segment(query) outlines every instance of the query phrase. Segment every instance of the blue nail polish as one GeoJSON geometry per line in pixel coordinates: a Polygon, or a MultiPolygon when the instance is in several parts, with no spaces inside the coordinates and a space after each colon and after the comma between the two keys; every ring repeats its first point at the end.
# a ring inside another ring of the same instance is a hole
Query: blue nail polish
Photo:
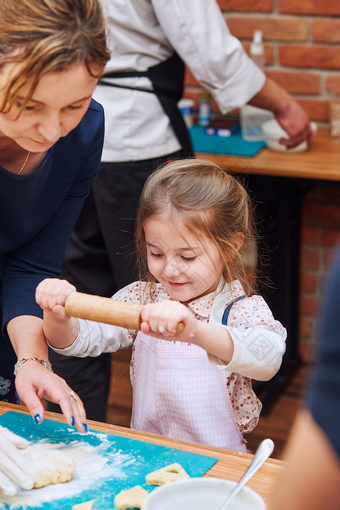
{"type": "Polygon", "coordinates": [[[75,420],[74,421],[74,416],[71,416],[71,426],[74,426],[75,420]]]}
{"type": "Polygon", "coordinates": [[[88,431],[88,427],[86,423],[83,423],[82,425],[84,432],[87,432],[88,431]]]}
{"type": "Polygon", "coordinates": [[[35,413],[34,420],[37,425],[38,424],[41,422],[41,417],[39,413],[37,413],[36,415],[35,413]]]}

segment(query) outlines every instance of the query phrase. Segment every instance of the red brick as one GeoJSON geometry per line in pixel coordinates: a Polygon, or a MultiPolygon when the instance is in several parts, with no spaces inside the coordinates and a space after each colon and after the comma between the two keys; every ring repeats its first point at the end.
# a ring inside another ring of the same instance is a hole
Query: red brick
{"type": "Polygon", "coordinates": [[[323,246],[328,247],[334,247],[338,245],[339,245],[340,241],[340,227],[336,229],[330,229],[324,228],[322,232],[322,239],[321,241],[323,246]]]}
{"type": "Polygon", "coordinates": [[[326,223],[330,224],[339,225],[340,213],[340,205],[320,203],[314,203],[312,204],[308,204],[306,213],[308,213],[308,219],[320,223],[320,219],[324,224],[326,223]]]}
{"type": "Polygon", "coordinates": [[[340,69],[340,46],[327,46],[315,45],[311,46],[299,45],[280,45],[278,51],[279,61],[280,65],[303,68],[335,69],[340,69]]]}
{"type": "Polygon", "coordinates": [[[299,347],[299,353],[301,357],[301,361],[305,363],[311,363],[315,362],[316,357],[315,352],[315,345],[312,337],[312,339],[308,341],[305,340],[299,341],[298,349],[299,347]]]}
{"type": "Polygon", "coordinates": [[[273,0],[216,0],[222,10],[230,11],[253,12],[271,12],[273,8],[273,0]]]}
{"type": "MultiPolygon", "coordinates": [[[[327,203],[332,202],[340,205],[340,189],[339,187],[334,185],[335,186],[320,187],[319,190],[319,200],[327,203]]],[[[339,218],[339,225],[340,223],[340,216],[339,218]]]]}
{"type": "Polygon", "coordinates": [[[313,319],[309,317],[301,317],[299,325],[299,334],[300,338],[313,338],[314,330],[314,319],[313,319]]]}
{"type": "Polygon", "coordinates": [[[301,314],[303,314],[309,316],[315,317],[318,315],[319,307],[319,302],[318,298],[310,296],[302,296],[300,299],[300,308],[301,314]]]}
{"type": "Polygon", "coordinates": [[[320,76],[315,73],[298,72],[278,71],[266,71],[266,75],[277,83],[291,94],[320,94],[320,76]]]}
{"type": "Polygon", "coordinates": [[[278,12],[283,13],[297,14],[328,15],[340,15],[340,4],[339,0],[328,0],[324,1],[316,0],[278,0],[278,12]]]}
{"type": "Polygon", "coordinates": [[[320,262],[320,256],[319,252],[317,248],[310,248],[302,247],[301,250],[301,266],[302,270],[316,270],[319,268],[320,262]]]}
{"type": "Polygon", "coordinates": [[[318,227],[312,226],[302,225],[301,232],[301,245],[317,246],[319,245],[320,233],[320,228],[318,227]]]}
{"type": "Polygon", "coordinates": [[[240,16],[229,17],[226,15],[227,24],[232,34],[239,38],[252,38],[254,31],[258,29],[262,30],[264,39],[271,39],[287,41],[305,41],[307,38],[307,20],[303,18],[289,17],[282,18],[278,17],[252,17],[248,16],[238,17],[240,16]]]}
{"type": "Polygon", "coordinates": [[[317,277],[315,274],[307,273],[303,273],[300,277],[301,292],[308,294],[315,294],[317,291],[317,284],[318,282],[317,277]]]}
{"type": "Polygon", "coordinates": [[[329,101],[321,99],[310,99],[298,98],[297,100],[312,120],[328,122],[329,118],[329,101]]]}
{"type": "Polygon", "coordinates": [[[330,75],[326,77],[325,84],[326,90],[331,94],[336,95],[340,95],[340,76],[336,75],[330,75]]]}
{"type": "Polygon", "coordinates": [[[315,18],[317,19],[312,19],[312,23],[311,27],[312,31],[312,40],[318,42],[340,43],[340,19],[328,18],[315,18]]]}

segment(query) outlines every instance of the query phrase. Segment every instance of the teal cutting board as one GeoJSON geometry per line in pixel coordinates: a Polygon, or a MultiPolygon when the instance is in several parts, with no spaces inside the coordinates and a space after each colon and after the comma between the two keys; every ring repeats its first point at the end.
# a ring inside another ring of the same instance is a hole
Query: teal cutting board
{"type": "Polygon", "coordinates": [[[235,125],[232,130],[231,136],[227,137],[216,135],[211,135],[207,134],[205,128],[201,126],[194,126],[189,129],[194,151],[195,152],[240,156],[245,157],[253,157],[267,145],[264,141],[248,141],[243,138],[241,132],[239,125],[235,125]]]}
{"type": "Polygon", "coordinates": [[[39,426],[35,424],[31,416],[14,412],[7,412],[0,416],[0,424],[5,427],[33,442],[41,441],[51,443],[63,443],[69,447],[80,442],[92,452],[83,455],[83,460],[79,457],[74,478],[71,482],[34,490],[29,492],[35,494],[33,504],[26,505],[22,503],[17,506],[2,503],[1,507],[6,509],[13,508],[24,509],[38,508],[42,510],[71,510],[72,505],[90,500],[95,500],[93,510],[112,510],[114,496],[123,490],[136,485],[142,485],[148,492],[155,488],[145,484],[145,474],[170,464],[177,462],[184,468],[191,477],[198,477],[203,475],[217,462],[216,458],[200,455],[132,439],[90,430],[88,434],[82,434],[66,424],[45,419],[39,426]],[[48,496],[43,496],[43,490],[48,496]],[[39,491],[42,496],[38,497],[39,491]],[[38,498],[39,502],[34,502],[38,498]]]}

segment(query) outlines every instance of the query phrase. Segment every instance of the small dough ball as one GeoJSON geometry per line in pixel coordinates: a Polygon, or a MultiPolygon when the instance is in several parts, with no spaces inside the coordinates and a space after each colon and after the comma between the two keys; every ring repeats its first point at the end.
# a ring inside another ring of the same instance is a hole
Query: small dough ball
{"type": "Polygon", "coordinates": [[[162,485],[171,482],[183,479],[189,478],[189,476],[180,464],[175,463],[170,465],[169,465],[148,474],[147,474],[145,479],[147,484],[152,485],[162,485]]]}
{"type": "Polygon", "coordinates": [[[148,492],[140,486],[138,485],[126,490],[125,490],[116,495],[114,499],[114,506],[119,509],[134,508],[141,508],[145,499],[148,495],[148,492]]]}
{"type": "Polygon", "coordinates": [[[92,500],[78,504],[76,504],[72,506],[72,510],[92,510],[95,500],[92,500]]]}

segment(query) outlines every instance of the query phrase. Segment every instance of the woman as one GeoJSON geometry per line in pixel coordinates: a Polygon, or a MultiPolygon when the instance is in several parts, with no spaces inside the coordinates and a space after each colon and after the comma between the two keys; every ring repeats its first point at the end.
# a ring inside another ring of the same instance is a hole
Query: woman
{"type": "Polygon", "coordinates": [[[0,314],[2,318],[2,329],[0,333],[0,399],[16,402],[13,371],[17,357],[15,383],[18,396],[26,404],[37,424],[43,419],[44,409],[39,399],[43,397],[59,404],[68,422],[81,430],[87,431],[82,403],[63,380],[50,371],[46,344],[42,331],[41,310],[35,303],[35,288],[40,281],[50,275],[58,275],[67,239],[89,190],[100,161],[103,139],[103,109],[90,98],[109,56],[106,45],[104,24],[98,0],[0,0],[0,287],[0,314]]]}

